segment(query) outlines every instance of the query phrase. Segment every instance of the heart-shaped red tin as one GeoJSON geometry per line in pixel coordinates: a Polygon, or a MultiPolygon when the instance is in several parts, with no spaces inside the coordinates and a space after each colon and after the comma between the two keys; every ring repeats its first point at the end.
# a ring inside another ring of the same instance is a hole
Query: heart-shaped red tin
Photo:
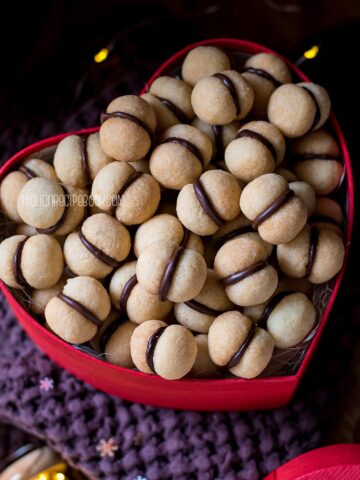
{"type": "MultiPolygon", "coordinates": [[[[170,382],[159,377],[112,365],[79,350],[61,340],[38,323],[18,302],[4,283],[0,282],[1,290],[8,301],[20,323],[37,345],[61,366],[83,380],[101,390],[124,399],[157,406],[180,409],[213,411],[222,410],[245,410],[268,409],[282,406],[289,402],[306,370],[318,344],[340,287],[344,272],[345,265],[337,275],[332,293],[316,333],[307,350],[296,374],[287,376],[257,378],[252,380],[245,380],[237,378],[219,379],[184,379],[170,382]]],[[[261,52],[275,53],[267,48],[250,42],[234,39],[211,39],[187,46],[163,63],[150,79],[146,87],[141,93],[145,92],[147,88],[158,76],[174,74],[188,51],[198,45],[211,45],[218,46],[236,54],[252,55],[261,52]]],[[[335,117],[331,115],[331,126],[340,146],[345,169],[345,179],[346,201],[344,207],[346,214],[346,230],[345,234],[346,258],[348,254],[354,217],[354,185],[350,157],[342,131],[335,117]]],[[[89,134],[99,129],[93,128],[76,132],[67,133],[46,139],[31,145],[16,154],[3,165],[0,171],[0,179],[26,158],[42,150],[56,145],[64,137],[71,134],[89,134]]],[[[310,81],[296,66],[285,60],[292,71],[303,81],[310,81]]]]}

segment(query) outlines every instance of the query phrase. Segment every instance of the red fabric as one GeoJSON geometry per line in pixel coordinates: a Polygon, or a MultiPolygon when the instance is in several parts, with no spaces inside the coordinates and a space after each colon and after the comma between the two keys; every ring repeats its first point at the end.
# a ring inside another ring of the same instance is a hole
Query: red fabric
{"type": "Polygon", "coordinates": [[[267,476],[264,480],[360,480],[360,444],[339,444],[315,450],[299,456],[279,468],[267,476]]]}

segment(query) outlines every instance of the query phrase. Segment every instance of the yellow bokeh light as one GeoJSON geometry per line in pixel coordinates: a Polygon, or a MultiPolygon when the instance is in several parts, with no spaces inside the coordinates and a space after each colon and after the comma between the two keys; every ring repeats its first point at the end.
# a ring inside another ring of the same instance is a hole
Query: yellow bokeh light
{"type": "Polygon", "coordinates": [[[36,480],[49,480],[49,478],[48,474],[44,473],[40,473],[38,476],[37,478],[36,476],[36,480]]]}
{"type": "Polygon", "coordinates": [[[106,48],[104,48],[99,51],[99,52],[95,54],[94,59],[94,60],[96,63],[100,63],[106,60],[109,54],[109,50],[106,48]]]}
{"type": "Polygon", "coordinates": [[[314,45],[308,50],[304,52],[303,56],[307,59],[313,59],[317,56],[319,51],[319,47],[316,45],[314,45]]]}
{"type": "Polygon", "coordinates": [[[54,480],[66,480],[66,478],[64,474],[62,473],[57,473],[56,475],[55,473],[54,480]]]}

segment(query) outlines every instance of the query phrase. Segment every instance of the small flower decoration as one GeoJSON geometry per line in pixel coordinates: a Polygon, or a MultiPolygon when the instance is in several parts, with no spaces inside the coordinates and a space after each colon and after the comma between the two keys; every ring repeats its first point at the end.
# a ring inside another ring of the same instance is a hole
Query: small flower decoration
{"type": "Polygon", "coordinates": [[[43,377],[39,382],[39,386],[40,390],[44,392],[48,392],[54,389],[54,380],[48,377],[43,377]]]}
{"type": "Polygon", "coordinates": [[[111,438],[107,440],[101,439],[96,448],[97,452],[99,452],[100,456],[103,458],[107,457],[112,458],[115,456],[115,452],[117,451],[119,447],[118,446],[113,438],[111,438]]]}

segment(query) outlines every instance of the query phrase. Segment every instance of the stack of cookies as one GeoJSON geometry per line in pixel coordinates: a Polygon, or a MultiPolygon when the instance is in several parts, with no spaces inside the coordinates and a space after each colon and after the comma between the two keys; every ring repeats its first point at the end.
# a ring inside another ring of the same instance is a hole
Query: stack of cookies
{"type": "Polygon", "coordinates": [[[230,53],[213,46],[198,46],[188,53],[181,66],[181,75],[158,77],[143,96],[126,95],[113,100],[102,114],[99,133],[66,136],[57,146],[51,161],[31,157],[3,178],[0,187],[0,204],[12,234],[0,243],[0,277],[10,288],[20,290],[32,313],[43,320],[45,327],[69,344],[86,347],[113,364],[169,379],[230,376],[248,379],[265,374],[275,350],[305,348],[321,316],[312,303],[313,286],[329,282],[341,269],[344,257],[342,208],[331,195],[339,189],[344,173],[339,146],[326,125],[330,112],[330,99],[325,89],[313,83],[294,83],[286,62],[273,54],[259,53],[238,64],[230,53]]]}

